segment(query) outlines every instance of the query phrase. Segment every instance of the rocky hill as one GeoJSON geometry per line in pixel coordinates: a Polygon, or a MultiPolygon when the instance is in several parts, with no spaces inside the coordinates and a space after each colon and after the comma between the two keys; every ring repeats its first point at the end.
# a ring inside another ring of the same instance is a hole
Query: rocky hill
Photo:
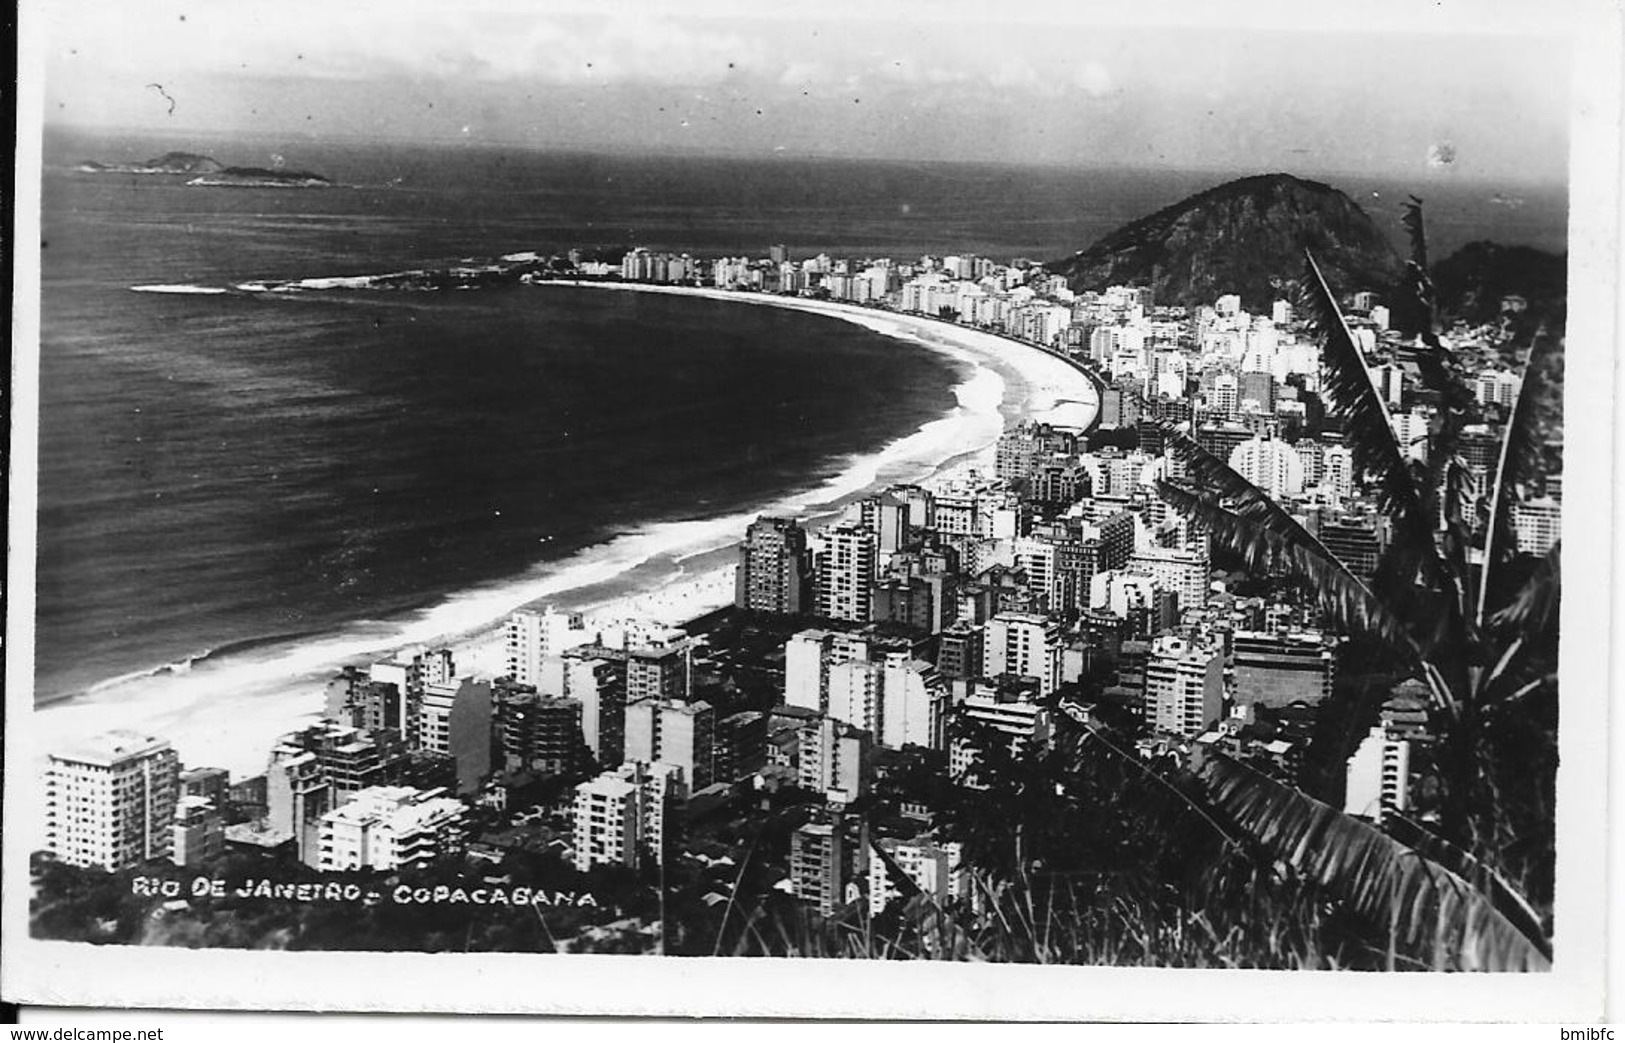
{"type": "Polygon", "coordinates": [[[91,159],[78,164],[79,171],[89,173],[164,174],[206,174],[224,170],[224,165],[210,156],[178,151],[172,151],[141,163],[127,164],[105,164],[91,159]]]}
{"type": "Polygon", "coordinates": [[[1299,278],[1304,269],[1303,250],[1313,251],[1337,294],[1386,289],[1401,269],[1401,261],[1386,236],[1357,204],[1335,188],[1284,173],[1249,177],[1219,185],[1123,226],[1072,257],[1047,263],[1046,268],[1065,276],[1074,291],[1097,290],[1113,285],[1151,286],[1158,304],[1191,305],[1210,303],[1221,294],[1238,293],[1249,310],[1264,311],[1281,292],[1281,283],[1299,278]]]}
{"type": "Polygon", "coordinates": [[[1494,322],[1509,313],[1529,313],[1542,318],[1561,317],[1566,303],[1567,257],[1525,246],[1508,246],[1476,240],[1432,266],[1432,277],[1440,310],[1445,318],[1477,323],[1494,322]]]}

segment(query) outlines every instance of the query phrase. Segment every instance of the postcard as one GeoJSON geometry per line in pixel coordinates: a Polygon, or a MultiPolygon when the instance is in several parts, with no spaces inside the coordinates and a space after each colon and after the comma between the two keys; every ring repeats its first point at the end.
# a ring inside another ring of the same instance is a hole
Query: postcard
{"type": "Polygon", "coordinates": [[[1620,13],[1614,4],[1183,5],[372,3],[62,2],[21,9],[6,662],[5,998],[26,1004],[213,1009],[1051,1020],[1596,1020],[1605,1008],[1619,198],[1620,13]]]}

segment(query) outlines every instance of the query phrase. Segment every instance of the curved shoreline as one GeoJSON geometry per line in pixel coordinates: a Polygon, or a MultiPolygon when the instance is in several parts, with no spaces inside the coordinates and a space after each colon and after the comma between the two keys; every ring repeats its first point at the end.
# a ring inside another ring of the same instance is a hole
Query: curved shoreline
{"type": "Polygon", "coordinates": [[[116,727],[138,728],[171,739],[186,764],[225,767],[237,778],[262,772],[267,749],[277,736],[311,722],[322,711],[324,683],[341,665],[380,659],[405,646],[452,647],[460,674],[492,675],[502,670],[504,622],[518,608],[550,603],[587,615],[595,627],[610,631],[636,619],[674,627],[732,602],[735,552],[748,522],[764,512],[810,516],[809,528],[817,528],[854,500],[902,480],[919,481],[976,466],[990,472],[995,440],[1013,420],[1046,414],[1065,401],[1093,409],[1087,425],[1099,423],[1097,383],[1076,362],[1028,343],[933,318],[841,303],[693,287],[549,280],[536,286],[613,288],[772,306],[840,319],[950,357],[961,366],[955,408],[909,435],[849,458],[836,476],[810,487],[773,494],[747,511],[651,527],[555,562],[539,563],[533,572],[499,586],[462,592],[401,624],[369,621],[247,661],[202,661],[193,669],[113,684],[35,709],[42,750],[75,736],[116,727]]]}
{"type": "Polygon", "coordinates": [[[840,318],[862,324],[871,316],[898,322],[917,322],[926,324],[925,328],[939,328],[960,336],[969,335],[988,338],[999,343],[1040,352],[1076,371],[1088,381],[1094,396],[1092,417],[1082,430],[1092,432],[1100,423],[1100,402],[1106,386],[1099,374],[1075,359],[1048,347],[983,328],[970,326],[938,317],[844,302],[762,292],[685,285],[601,280],[549,278],[529,284],[537,288],[551,286],[629,290],[771,306],[840,318]]]}

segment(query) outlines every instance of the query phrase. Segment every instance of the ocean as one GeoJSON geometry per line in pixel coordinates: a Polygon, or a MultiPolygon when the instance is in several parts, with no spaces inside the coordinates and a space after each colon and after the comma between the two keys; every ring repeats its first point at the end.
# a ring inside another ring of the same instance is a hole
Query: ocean
{"type": "MultiPolygon", "coordinates": [[[[858,461],[965,406],[972,366],[833,319],[711,301],[547,287],[432,293],[339,292],[282,299],[130,292],[132,286],[367,274],[519,251],[632,246],[758,256],[784,242],[794,254],[1062,256],[1128,220],[1224,179],[1211,173],[1160,174],[799,158],[638,157],[238,138],[167,140],[47,131],[43,188],[36,704],[158,672],[271,654],[325,639],[330,653],[428,629],[452,605],[522,578],[537,592],[565,586],[562,573],[603,585],[702,528],[841,479],[858,461]],[[186,188],[178,179],[75,173],[78,160],[135,161],[176,148],[207,153],[227,163],[319,170],[340,184],[324,190],[186,188]]],[[[1436,256],[1477,237],[1563,249],[1564,198],[1523,188],[1364,184],[1344,186],[1360,202],[1426,194],[1436,256]]]]}

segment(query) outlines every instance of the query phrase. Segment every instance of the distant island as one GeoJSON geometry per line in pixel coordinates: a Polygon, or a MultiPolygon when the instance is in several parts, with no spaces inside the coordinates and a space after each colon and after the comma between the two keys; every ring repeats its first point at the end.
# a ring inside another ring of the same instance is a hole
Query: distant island
{"type": "Polygon", "coordinates": [[[122,163],[106,164],[92,160],[82,161],[76,168],[79,172],[151,175],[209,174],[226,170],[225,165],[206,155],[177,151],[172,151],[140,163],[122,163]]]}
{"type": "Polygon", "coordinates": [[[283,170],[253,167],[226,167],[215,172],[203,174],[186,182],[189,186],[234,187],[312,188],[331,186],[332,182],[324,176],[309,171],[283,170]]]}
{"type": "Polygon", "coordinates": [[[188,186],[218,187],[318,188],[331,186],[331,180],[315,172],[243,166],[228,166],[209,156],[181,151],[173,151],[140,163],[118,163],[110,164],[88,159],[75,167],[79,172],[97,174],[170,175],[191,175],[188,186]]]}

